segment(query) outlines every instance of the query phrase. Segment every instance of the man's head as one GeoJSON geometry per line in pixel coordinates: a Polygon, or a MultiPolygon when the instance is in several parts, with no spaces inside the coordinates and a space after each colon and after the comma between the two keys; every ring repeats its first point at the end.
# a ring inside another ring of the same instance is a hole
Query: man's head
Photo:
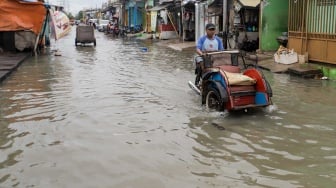
{"type": "Polygon", "coordinates": [[[213,37],[215,33],[216,28],[214,24],[210,23],[209,22],[206,26],[206,32],[208,36],[209,37],[213,37]]]}

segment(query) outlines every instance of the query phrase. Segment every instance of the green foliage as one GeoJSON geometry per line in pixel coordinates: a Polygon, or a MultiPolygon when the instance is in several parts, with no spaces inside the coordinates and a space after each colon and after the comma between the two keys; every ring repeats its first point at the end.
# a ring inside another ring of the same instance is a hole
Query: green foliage
{"type": "Polygon", "coordinates": [[[76,16],[75,18],[76,20],[80,20],[83,19],[84,15],[83,17],[83,11],[79,11],[76,16]]]}
{"type": "Polygon", "coordinates": [[[67,15],[70,20],[75,18],[71,13],[67,13],[67,15]]]}

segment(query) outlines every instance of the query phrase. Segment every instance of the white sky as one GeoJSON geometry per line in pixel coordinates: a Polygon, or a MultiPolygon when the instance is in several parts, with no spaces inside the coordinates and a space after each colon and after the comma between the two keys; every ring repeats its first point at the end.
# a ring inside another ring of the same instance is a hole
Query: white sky
{"type": "MultiPolygon", "coordinates": [[[[103,3],[108,1],[106,0],[49,0],[50,5],[51,4],[60,5],[64,5],[65,10],[71,12],[73,16],[76,16],[79,11],[86,8],[86,9],[93,8],[101,8],[102,4],[103,3]]],[[[48,0],[47,0],[44,2],[48,2],[48,0]]]]}

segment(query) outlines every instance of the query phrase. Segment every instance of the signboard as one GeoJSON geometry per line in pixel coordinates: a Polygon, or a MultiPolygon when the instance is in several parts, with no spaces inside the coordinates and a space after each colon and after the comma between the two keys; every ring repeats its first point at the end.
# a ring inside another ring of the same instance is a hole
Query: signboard
{"type": "Polygon", "coordinates": [[[61,38],[70,32],[71,28],[69,19],[65,13],[61,11],[55,11],[51,9],[49,9],[50,16],[51,18],[52,36],[57,40],[61,38]]]}

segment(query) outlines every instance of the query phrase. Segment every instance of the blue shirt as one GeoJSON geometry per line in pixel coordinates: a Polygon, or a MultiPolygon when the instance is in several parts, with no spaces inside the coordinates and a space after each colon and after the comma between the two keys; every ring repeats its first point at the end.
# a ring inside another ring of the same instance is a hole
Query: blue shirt
{"type": "Polygon", "coordinates": [[[197,42],[196,48],[201,50],[202,51],[223,51],[224,49],[223,44],[220,38],[216,36],[215,35],[213,39],[209,39],[206,34],[200,38],[199,39],[197,42]]]}

